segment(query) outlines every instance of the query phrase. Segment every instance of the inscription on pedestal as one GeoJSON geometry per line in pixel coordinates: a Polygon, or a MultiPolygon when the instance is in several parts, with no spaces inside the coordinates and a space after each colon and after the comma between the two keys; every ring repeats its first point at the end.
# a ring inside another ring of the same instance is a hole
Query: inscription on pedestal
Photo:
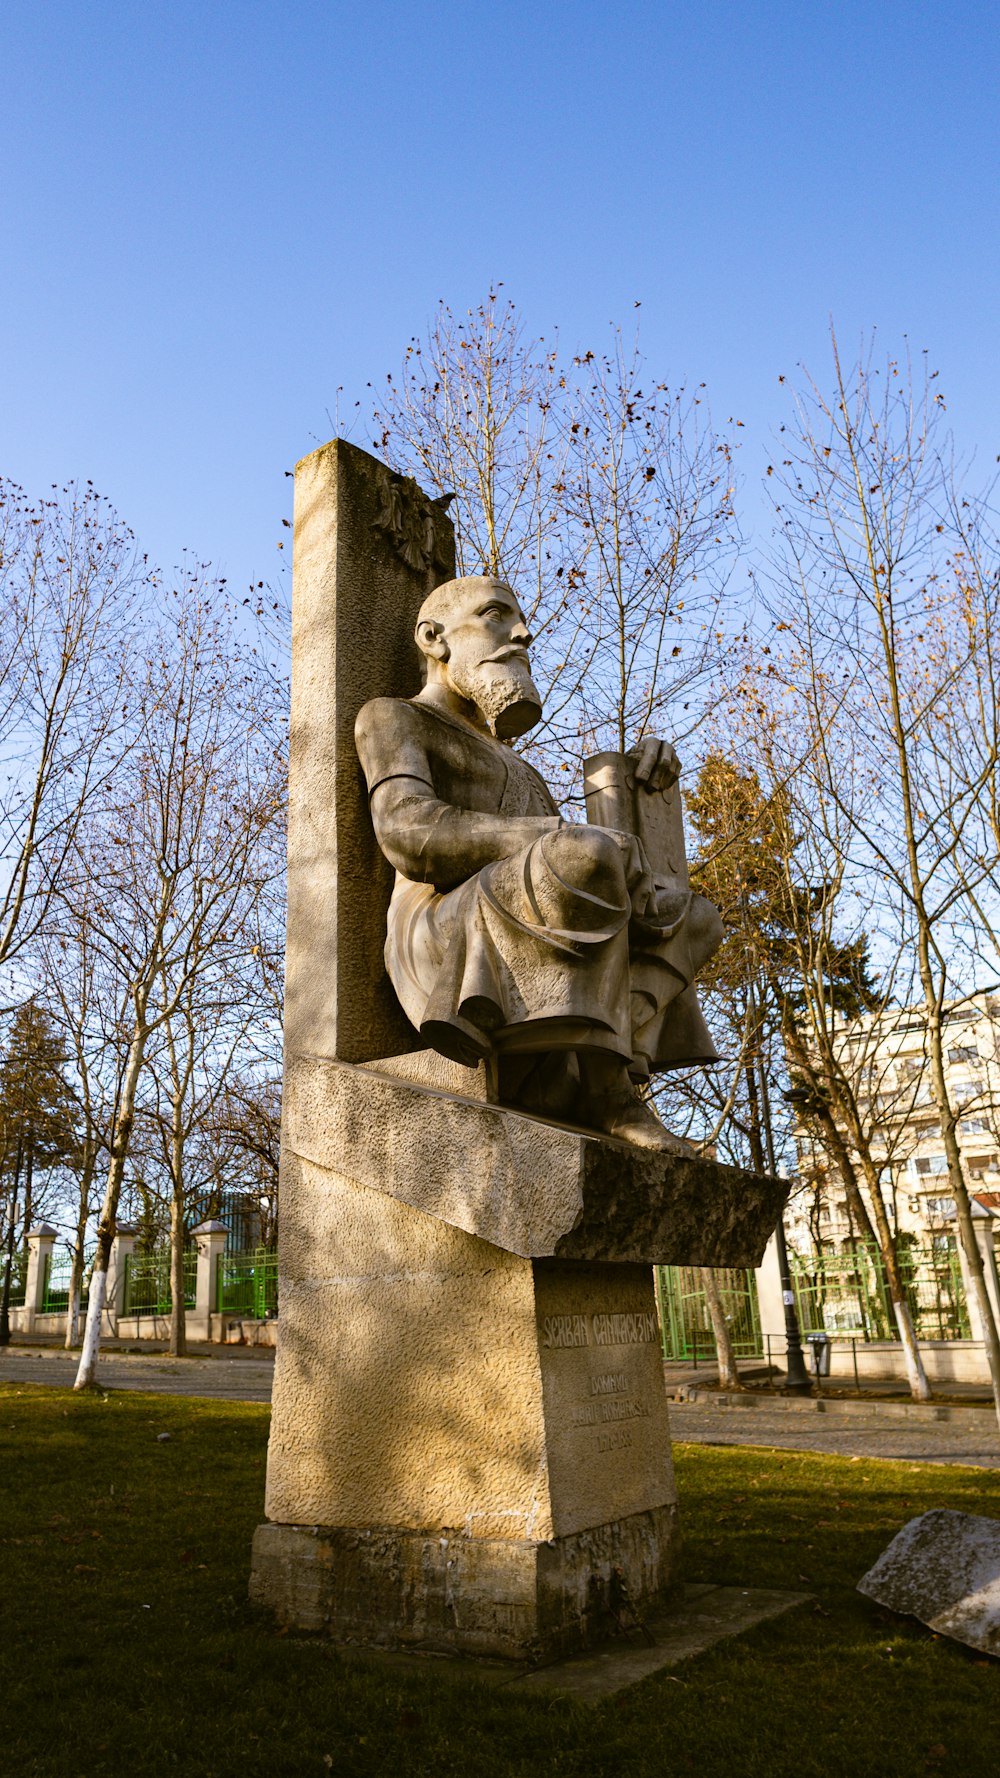
{"type": "Polygon", "coordinates": [[[536,1262],[539,1343],[554,1525],[559,1535],[665,1504],[674,1498],[660,1340],[650,1268],[638,1266],[536,1262]]]}

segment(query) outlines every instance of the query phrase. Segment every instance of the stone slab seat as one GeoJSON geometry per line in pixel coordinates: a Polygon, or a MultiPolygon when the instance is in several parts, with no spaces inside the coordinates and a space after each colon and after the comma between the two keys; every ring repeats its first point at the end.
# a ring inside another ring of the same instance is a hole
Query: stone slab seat
{"type": "MultiPolygon", "coordinates": [[[[300,1057],[288,1076],[287,1127],[299,1159],[340,1173],[521,1257],[740,1267],[757,1267],[787,1192],[786,1183],[706,1159],[643,1150],[622,1142],[396,1075],[393,1058],[360,1067],[317,1057],[300,1057]]],[[[476,1070],[461,1071],[476,1089],[476,1070]]]]}

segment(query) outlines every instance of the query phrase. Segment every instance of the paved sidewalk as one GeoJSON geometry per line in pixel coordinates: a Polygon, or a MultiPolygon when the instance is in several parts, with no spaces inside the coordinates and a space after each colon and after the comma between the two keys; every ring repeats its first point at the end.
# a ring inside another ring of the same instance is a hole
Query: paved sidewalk
{"type": "MultiPolygon", "coordinates": [[[[215,1346],[179,1359],[160,1352],[128,1352],[110,1347],[102,1348],[98,1380],[108,1388],[237,1401],[270,1402],[274,1363],[273,1354],[259,1348],[231,1349],[215,1346]]],[[[12,1346],[0,1350],[0,1382],[15,1384],[42,1384],[65,1388],[72,1388],[80,1354],[52,1348],[12,1346]]]]}

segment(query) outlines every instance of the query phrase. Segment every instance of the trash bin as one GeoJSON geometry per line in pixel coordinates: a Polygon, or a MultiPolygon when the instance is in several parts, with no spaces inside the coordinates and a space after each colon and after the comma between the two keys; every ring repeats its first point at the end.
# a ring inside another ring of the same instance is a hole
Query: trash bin
{"type": "Polygon", "coordinates": [[[811,1350],[814,1373],[817,1378],[828,1377],[830,1373],[831,1343],[829,1336],[824,1332],[812,1332],[807,1335],[807,1340],[811,1350]]]}

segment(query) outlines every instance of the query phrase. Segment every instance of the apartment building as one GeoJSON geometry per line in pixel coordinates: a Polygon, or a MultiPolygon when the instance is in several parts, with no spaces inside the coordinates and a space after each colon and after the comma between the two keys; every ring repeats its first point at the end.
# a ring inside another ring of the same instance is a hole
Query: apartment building
{"type": "MultiPolygon", "coordinates": [[[[881,1164],[883,1193],[895,1228],[919,1245],[944,1243],[954,1232],[955,1205],[948,1189],[947,1164],[926,1061],[926,1024],[921,1012],[901,1010],[844,1024],[838,1056],[854,1091],[875,1159],[881,1164]]],[[[958,1118],[957,1130],[968,1186],[984,1210],[1000,1217],[1000,998],[990,992],[952,1006],[945,1013],[947,1079],[958,1118]]],[[[852,1245],[856,1234],[839,1174],[803,1126],[796,1131],[800,1187],[789,1204],[786,1220],[789,1241],[799,1252],[840,1251],[852,1245]]]]}

